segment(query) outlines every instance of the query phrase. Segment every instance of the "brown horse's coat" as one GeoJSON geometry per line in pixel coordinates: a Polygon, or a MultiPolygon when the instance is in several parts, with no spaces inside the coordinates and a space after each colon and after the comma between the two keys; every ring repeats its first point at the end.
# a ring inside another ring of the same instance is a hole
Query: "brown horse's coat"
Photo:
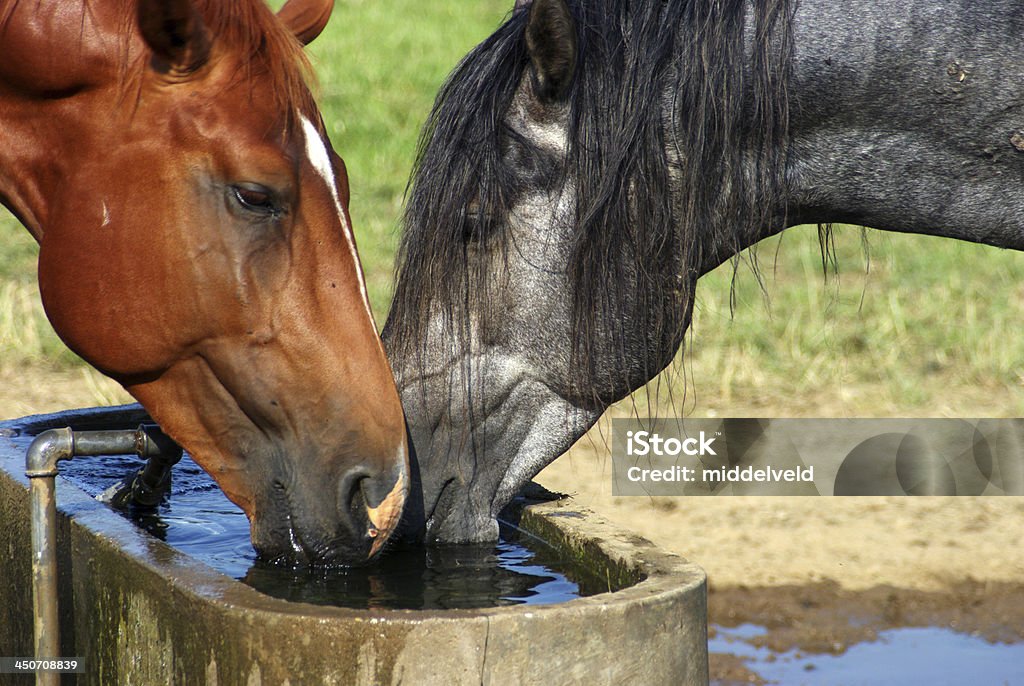
{"type": "Polygon", "coordinates": [[[255,547],[265,556],[300,561],[359,562],[378,549],[396,525],[408,487],[407,447],[401,406],[369,309],[347,210],[349,191],[344,164],[331,148],[304,77],[307,70],[299,40],[311,41],[325,25],[332,3],[291,0],[276,18],[259,0],[220,1],[86,0],[82,2],[34,3],[0,0],[0,197],[40,243],[39,280],[46,312],[60,337],[83,358],[124,385],[250,516],[255,547]]]}

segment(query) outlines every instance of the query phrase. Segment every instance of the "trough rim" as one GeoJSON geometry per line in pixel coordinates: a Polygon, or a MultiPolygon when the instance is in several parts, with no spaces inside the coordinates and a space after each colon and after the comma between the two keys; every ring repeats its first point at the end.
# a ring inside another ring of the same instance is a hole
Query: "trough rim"
{"type": "MultiPolygon", "coordinates": [[[[426,620],[459,620],[513,616],[540,619],[565,613],[605,611],[632,605],[659,604],[681,600],[706,588],[706,572],[695,563],[663,550],[641,536],[613,524],[591,510],[571,504],[571,498],[521,505],[523,519],[538,517],[555,527],[567,539],[592,540],[609,563],[633,569],[641,580],[620,590],[573,599],[562,603],[445,610],[357,609],[285,600],[266,595],[146,533],[62,476],[58,476],[58,517],[69,518],[72,528],[80,528],[165,580],[175,592],[240,610],[290,616],[312,616],[318,619],[419,624],[426,620]]],[[[0,469],[28,490],[28,480],[24,473],[24,454],[34,436],[48,429],[65,426],[89,428],[88,424],[113,415],[122,415],[130,423],[149,419],[141,405],[130,404],[33,415],[0,422],[0,469]]]]}

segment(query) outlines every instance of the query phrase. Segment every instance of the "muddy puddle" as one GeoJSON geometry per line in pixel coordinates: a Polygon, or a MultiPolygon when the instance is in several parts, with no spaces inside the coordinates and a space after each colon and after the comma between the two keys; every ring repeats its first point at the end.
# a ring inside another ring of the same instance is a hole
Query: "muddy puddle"
{"type": "Polygon", "coordinates": [[[948,592],[924,592],[881,586],[863,591],[844,591],[831,582],[802,586],[713,589],[709,595],[711,685],[778,684],[789,686],[929,685],[1024,685],[1024,586],[967,581],[948,592]]]}

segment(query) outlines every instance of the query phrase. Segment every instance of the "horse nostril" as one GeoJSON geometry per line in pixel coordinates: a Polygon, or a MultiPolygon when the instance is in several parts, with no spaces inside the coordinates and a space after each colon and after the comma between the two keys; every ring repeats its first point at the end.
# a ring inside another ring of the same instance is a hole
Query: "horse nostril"
{"type": "Polygon", "coordinates": [[[404,468],[400,468],[396,473],[385,473],[361,481],[361,490],[365,499],[365,515],[368,519],[370,526],[367,534],[373,541],[370,552],[371,556],[379,551],[388,537],[398,525],[408,491],[404,468]]]}
{"type": "Polygon", "coordinates": [[[366,520],[366,503],[365,496],[362,491],[362,483],[370,477],[364,468],[357,468],[349,471],[343,476],[338,488],[338,509],[344,524],[353,536],[358,538],[365,534],[366,520]]]}
{"type": "Polygon", "coordinates": [[[380,549],[396,527],[403,508],[407,490],[404,469],[397,470],[397,474],[387,473],[371,473],[364,465],[349,471],[343,476],[338,486],[338,508],[344,526],[355,540],[372,540],[369,551],[371,556],[380,549]]]}

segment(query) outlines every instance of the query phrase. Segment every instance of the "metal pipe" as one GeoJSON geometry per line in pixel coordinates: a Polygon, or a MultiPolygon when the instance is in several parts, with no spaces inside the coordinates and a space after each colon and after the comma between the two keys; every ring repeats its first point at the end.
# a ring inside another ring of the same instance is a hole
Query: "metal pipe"
{"type": "MultiPolygon", "coordinates": [[[[133,506],[148,508],[155,508],[170,487],[171,469],[181,458],[183,450],[157,427],[142,425],[134,433],[134,449],[125,452],[134,452],[143,457],[148,458],[146,464],[140,469],[131,473],[124,481],[119,482],[106,490],[97,498],[118,509],[123,509],[133,506]]],[[[103,436],[90,437],[91,441],[102,442],[103,436]]],[[[109,450],[100,447],[100,454],[110,454],[109,450]]],[[[76,455],[78,442],[76,432],[76,455]]]]}
{"type": "MultiPolygon", "coordinates": [[[[30,478],[31,512],[31,537],[33,549],[32,567],[35,646],[35,657],[39,659],[57,658],[60,654],[56,541],[56,517],[55,480],[58,460],[71,458],[73,454],[74,436],[70,428],[48,430],[38,436],[29,447],[26,457],[26,475],[30,478]]],[[[41,671],[36,674],[37,686],[56,686],[59,682],[59,673],[41,671]]]]}
{"type": "MultiPolygon", "coordinates": [[[[140,426],[134,430],[110,431],[73,431],[69,428],[46,430],[34,439],[26,454],[26,476],[30,479],[33,598],[35,654],[36,659],[54,659],[60,657],[60,633],[59,629],[55,478],[58,473],[58,462],[78,455],[87,456],[135,453],[150,460],[131,483],[131,494],[138,493],[144,504],[155,505],[169,480],[169,469],[181,458],[182,450],[155,426],[140,426]]],[[[60,673],[39,671],[36,675],[37,686],[58,686],[60,673]]]]}
{"type": "Polygon", "coordinates": [[[74,456],[92,456],[106,454],[128,454],[136,452],[136,431],[79,431],[73,432],[74,444],[74,456]]]}

